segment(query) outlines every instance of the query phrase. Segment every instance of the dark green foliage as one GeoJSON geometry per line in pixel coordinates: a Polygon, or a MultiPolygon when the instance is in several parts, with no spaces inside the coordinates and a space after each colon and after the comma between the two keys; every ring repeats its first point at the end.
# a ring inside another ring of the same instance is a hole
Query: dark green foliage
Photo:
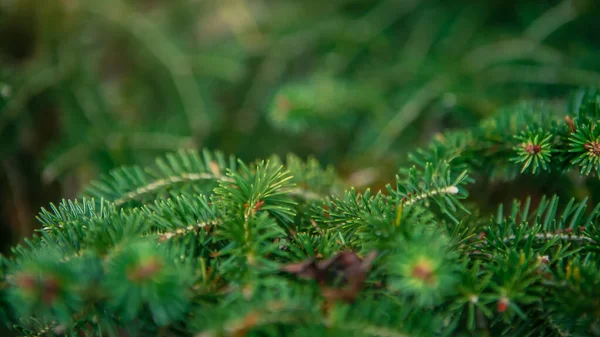
{"type": "Polygon", "coordinates": [[[0,214],[9,223],[28,224],[39,204],[67,198],[40,211],[37,231],[0,258],[0,331],[26,336],[121,337],[379,336],[384,337],[450,336],[600,336],[600,90],[586,87],[563,99],[575,87],[600,86],[598,54],[599,8],[593,0],[562,1],[318,0],[147,1],[143,0],[64,1],[0,0],[0,214]]]}
{"type": "Polygon", "coordinates": [[[126,167],[113,170],[109,176],[105,176],[100,182],[92,183],[86,191],[87,195],[98,198],[103,198],[113,202],[118,206],[131,202],[141,202],[154,200],[156,196],[167,192],[180,185],[192,186],[196,192],[210,191],[215,187],[215,183],[224,177],[227,169],[235,169],[237,164],[233,157],[226,158],[223,154],[217,152],[213,154],[207,150],[200,153],[181,151],[156,160],[155,166],[151,168],[133,167],[126,167]]]}
{"type": "Polygon", "coordinates": [[[165,254],[164,247],[157,248],[153,242],[141,242],[137,243],[131,243],[115,252],[113,256],[109,256],[109,264],[106,268],[107,272],[101,285],[111,296],[108,300],[107,306],[111,311],[122,313],[122,318],[125,322],[135,320],[145,308],[149,311],[152,319],[158,326],[183,318],[188,308],[188,301],[191,294],[190,290],[192,279],[192,271],[189,265],[180,263],[178,257],[173,254],[165,254]]]}
{"type": "MultiPolygon", "coordinates": [[[[5,245],[30,234],[36,225],[33,221],[36,210],[52,201],[74,197],[91,180],[120,166],[149,165],[156,156],[183,148],[216,148],[247,161],[292,152],[304,157],[314,155],[321,163],[334,164],[355,188],[380,187],[392,180],[398,166],[406,167],[405,156],[432,135],[448,127],[470,127],[495,113],[497,108],[527,98],[562,98],[576,86],[599,86],[599,8],[594,0],[510,0],[487,2],[466,0],[336,0],[325,3],[320,0],[234,0],[228,1],[158,0],[46,1],[41,6],[38,0],[0,0],[0,185],[0,227],[5,245]]],[[[110,189],[94,192],[117,195],[110,182],[116,179],[130,181],[120,187],[131,192],[147,179],[154,180],[166,173],[155,167],[148,172],[116,172],[105,182],[110,189]]],[[[210,192],[213,182],[206,181],[191,187],[210,192]]],[[[152,192],[127,202],[152,202],[152,192]]],[[[594,172],[594,163],[581,162],[582,170],[594,172]]],[[[584,106],[599,105],[592,100],[584,100],[584,106]]],[[[134,195],[122,194],[123,202],[134,195]]]]}
{"type": "Polygon", "coordinates": [[[42,228],[37,235],[14,248],[10,257],[1,261],[0,314],[16,329],[29,336],[60,335],[117,336],[125,331],[130,335],[213,336],[289,335],[294,336],[526,336],[594,336],[599,334],[600,206],[575,198],[563,201],[557,196],[514,200],[509,207],[499,206],[496,213],[488,214],[479,200],[467,198],[481,176],[490,181],[509,182],[521,175],[533,179],[551,173],[575,184],[598,177],[581,168],[580,156],[572,155],[579,138],[573,135],[592,133],[599,121],[593,104],[581,104],[577,114],[538,114],[548,109],[541,103],[509,106],[478,126],[435,138],[428,147],[412,153],[413,167],[399,170],[394,184],[374,193],[369,188],[361,193],[352,188],[339,193],[340,181],[331,169],[323,169],[312,159],[305,162],[292,155],[249,163],[209,152],[180,152],[158,160],[155,167],[117,169],[107,178],[92,184],[87,193],[100,198],[65,201],[39,213],[42,228]],[[540,145],[535,154],[527,152],[528,143],[540,145]]]}

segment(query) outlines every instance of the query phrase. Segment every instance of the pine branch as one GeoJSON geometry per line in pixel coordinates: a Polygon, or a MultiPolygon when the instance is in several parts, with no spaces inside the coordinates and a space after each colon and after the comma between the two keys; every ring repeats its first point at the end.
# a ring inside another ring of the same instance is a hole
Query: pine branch
{"type": "MultiPolygon", "coordinates": [[[[73,321],[110,330],[143,323],[145,331],[160,332],[172,328],[201,336],[263,334],[274,328],[306,334],[323,329],[342,334],[353,331],[372,336],[393,337],[439,334],[468,333],[482,320],[482,328],[492,334],[584,330],[597,323],[597,318],[586,316],[597,304],[593,293],[600,277],[597,272],[599,205],[587,212],[587,200],[559,203],[559,197],[542,197],[534,209],[531,198],[515,201],[506,213],[502,204],[490,221],[477,200],[466,200],[472,176],[515,178],[522,174],[540,174],[543,170],[564,176],[577,166],[581,175],[597,171],[600,161],[594,155],[599,111],[595,93],[581,100],[578,114],[566,119],[538,114],[532,105],[513,107],[470,130],[437,137],[428,147],[411,154],[412,167],[400,170],[393,184],[388,184],[385,191],[357,193],[352,187],[339,197],[335,196],[341,185],[334,172],[313,161],[289,157],[285,164],[277,157],[249,164],[215,152],[182,152],[157,159],[155,166],[118,169],[88,189],[88,193],[102,198],[63,202],[40,212],[41,232],[14,249],[2,272],[0,306],[14,308],[22,316],[45,322],[54,321],[67,330],[73,321]],[[567,321],[576,321],[581,327],[568,327],[567,321]],[[91,308],[84,316],[77,315],[83,308],[91,308]]],[[[53,333],[33,321],[24,329],[53,333]]]]}
{"type": "MultiPolygon", "coordinates": [[[[29,153],[42,154],[56,121],[61,139],[41,178],[67,188],[94,173],[126,163],[146,163],[151,151],[205,143],[237,150],[244,159],[264,155],[264,145],[277,141],[277,152],[291,145],[304,153],[311,149],[324,161],[342,166],[349,179],[343,181],[332,167],[323,167],[316,159],[287,156],[249,162],[211,150],[170,152],[151,165],[119,167],[88,186],[81,199],[53,203],[39,214],[40,230],[12,249],[8,257],[0,256],[0,320],[21,335],[44,336],[251,336],[292,335],[298,337],[359,335],[388,337],[472,335],[507,336],[567,335],[586,336],[600,332],[600,229],[600,205],[591,208],[586,198],[597,203],[600,169],[600,91],[581,89],[562,107],[565,87],[600,84],[596,54],[584,46],[595,36],[578,33],[599,15],[592,1],[561,0],[550,6],[533,1],[488,6],[425,0],[335,1],[318,4],[287,0],[280,2],[233,0],[226,3],[106,0],[98,2],[42,2],[40,11],[30,0],[16,6],[0,1],[7,24],[0,24],[0,35],[9,36],[34,13],[36,33],[3,52],[0,85],[0,132],[4,137],[1,152],[24,157],[22,169],[42,166],[28,160],[29,153]],[[402,158],[413,141],[438,131],[440,124],[456,127],[409,154],[406,166],[402,158]],[[491,214],[489,202],[514,193],[521,198],[491,214]],[[506,17],[489,19],[490,8],[510,9],[506,17]],[[548,100],[514,104],[518,99],[541,94],[548,100]],[[402,163],[395,177],[389,177],[392,163],[402,163]],[[562,197],[540,197],[549,190],[562,197]],[[253,143],[256,135],[273,139],[253,143]],[[47,24],[60,23],[56,29],[45,29],[47,24]]],[[[33,177],[30,188],[13,188],[13,195],[44,192],[33,177]]]]}
{"type": "Polygon", "coordinates": [[[184,236],[191,232],[196,231],[200,229],[204,229],[210,226],[214,226],[220,224],[217,220],[210,222],[201,222],[191,225],[186,226],[188,227],[183,228],[179,228],[173,231],[165,232],[159,232],[151,234],[159,237],[159,242],[163,242],[177,236],[184,236]]]}
{"type": "MultiPolygon", "coordinates": [[[[532,236],[526,235],[518,239],[524,240],[528,240],[531,236],[537,240],[552,240],[557,239],[561,240],[582,243],[589,243],[593,244],[597,242],[591,238],[586,236],[581,235],[577,235],[558,233],[543,233],[539,234],[536,234],[532,236]]],[[[518,238],[516,235],[511,235],[503,238],[503,242],[508,243],[518,238]]]]}
{"type": "Polygon", "coordinates": [[[408,206],[417,202],[433,196],[447,194],[454,195],[458,194],[459,190],[456,186],[449,186],[444,188],[432,190],[422,194],[412,195],[407,198],[402,200],[401,204],[404,206],[408,206]]]}
{"type": "Polygon", "coordinates": [[[227,181],[231,181],[230,179],[209,173],[181,173],[180,175],[167,177],[162,179],[159,179],[148,184],[137,188],[133,191],[127,193],[113,202],[117,206],[121,206],[127,202],[149,194],[156,193],[158,190],[166,188],[176,184],[184,182],[191,183],[203,180],[227,181]]]}
{"type": "MultiPolygon", "coordinates": [[[[122,207],[128,203],[135,201],[154,200],[154,197],[166,192],[173,193],[179,191],[185,191],[190,188],[195,191],[209,193],[220,182],[233,182],[232,178],[226,175],[226,171],[237,172],[238,162],[232,157],[226,158],[221,152],[211,153],[205,149],[201,154],[191,151],[182,151],[170,154],[163,158],[157,159],[155,166],[146,168],[138,167],[122,168],[115,170],[108,176],[99,181],[93,182],[87,190],[85,194],[98,198],[104,198],[113,202],[116,207],[122,207]]],[[[312,161],[305,166],[294,157],[289,157],[290,164],[296,172],[314,175],[326,175],[330,180],[328,184],[334,184],[334,172],[322,172],[312,161]]],[[[305,200],[317,200],[323,198],[321,194],[306,188],[294,187],[289,193],[305,200]]]]}

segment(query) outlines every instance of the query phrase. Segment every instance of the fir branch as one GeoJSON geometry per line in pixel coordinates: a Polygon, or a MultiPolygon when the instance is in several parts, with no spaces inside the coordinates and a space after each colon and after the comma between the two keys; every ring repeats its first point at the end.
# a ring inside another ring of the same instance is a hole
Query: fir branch
{"type": "MultiPolygon", "coordinates": [[[[188,186],[195,186],[202,182],[206,182],[208,187],[200,190],[210,194],[212,183],[232,183],[233,181],[225,172],[229,171],[235,173],[238,169],[235,159],[230,155],[228,159],[221,153],[204,150],[200,153],[193,151],[181,151],[169,154],[163,158],[159,158],[154,166],[144,168],[135,166],[113,170],[110,174],[99,181],[93,182],[87,190],[86,194],[99,198],[101,197],[112,201],[116,207],[122,207],[132,201],[151,200],[161,192],[183,190],[188,186]]],[[[289,157],[288,160],[294,173],[298,174],[303,186],[296,186],[289,189],[289,194],[308,201],[322,199],[323,195],[312,188],[320,188],[322,184],[334,185],[334,173],[330,170],[321,170],[314,161],[309,161],[305,164],[295,157],[289,157]]],[[[272,159],[279,163],[280,159],[276,157],[272,159]]]]}
{"type": "Polygon", "coordinates": [[[210,173],[182,173],[176,176],[171,176],[156,180],[146,185],[138,187],[133,191],[127,193],[113,202],[117,206],[121,206],[127,202],[148,194],[154,193],[160,189],[167,188],[179,183],[186,182],[191,183],[203,180],[210,180],[230,182],[233,181],[225,176],[220,176],[210,173]]]}
{"type": "MultiPolygon", "coordinates": [[[[298,327],[351,331],[379,337],[406,337],[423,328],[424,333],[465,332],[474,326],[473,310],[481,310],[490,320],[503,315],[508,323],[489,324],[487,331],[518,331],[529,324],[522,321],[540,299],[550,297],[550,287],[571,282],[591,293],[597,278],[597,267],[583,263],[595,260],[598,249],[595,228],[600,217],[600,205],[586,214],[586,201],[569,201],[562,211],[557,197],[541,198],[536,210],[530,210],[531,201],[515,202],[506,217],[502,206],[489,223],[475,200],[467,206],[462,203],[471,174],[492,176],[490,168],[508,167],[517,152],[519,165],[537,157],[539,168],[563,174],[579,163],[584,175],[597,167],[597,161],[580,164],[576,159],[590,154],[589,144],[597,139],[594,100],[569,125],[558,124],[554,115],[546,120],[529,107],[518,107],[471,130],[436,140],[430,147],[411,157],[416,165],[399,171],[394,184],[372,196],[370,188],[361,195],[351,188],[341,198],[328,197],[319,202],[300,203],[297,198],[314,200],[334,190],[333,173],[312,162],[289,161],[287,168],[278,158],[249,165],[211,153],[180,152],[158,160],[153,167],[120,169],[90,189],[94,194],[112,201],[63,202],[38,216],[43,228],[39,237],[16,249],[3,278],[9,282],[0,292],[15,298],[14,305],[45,321],[71,322],[79,307],[92,304],[120,321],[115,326],[141,320],[151,331],[199,314],[213,322],[218,315],[203,305],[232,312],[199,336],[225,335],[238,336],[277,326],[285,329],[298,327]],[[282,279],[272,273],[297,260],[305,260],[292,266],[319,265],[298,273],[315,280],[314,289],[342,289],[367,279],[353,304],[318,311],[325,292],[300,297],[305,308],[284,292],[293,284],[307,290],[307,284],[291,278],[282,279]],[[265,310],[254,302],[244,314],[235,317],[236,307],[227,307],[240,298],[246,304],[252,294],[244,289],[237,293],[240,284],[253,289],[264,282],[274,288],[258,292],[266,298],[286,296],[281,303],[265,310]],[[378,254],[371,271],[357,270],[349,257],[375,250],[378,254]],[[88,294],[100,283],[103,303],[90,299],[88,294]],[[475,262],[468,283],[462,278],[475,262]],[[420,309],[433,309],[429,318],[424,317],[420,309]],[[456,318],[456,325],[444,323],[450,315],[456,318]],[[564,266],[571,255],[577,264],[564,266]],[[382,303],[381,298],[394,297],[391,303],[382,303]],[[322,231],[316,222],[331,225],[322,231]],[[492,166],[482,154],[490,154],[492,166]],[[495,312],[486,306],[496,302],[495,312]],[[464,218],[462,211],[474,214],[464,218]]],[[[577,310],[568,314],[579,323],[578,311],[587,312],[595,299],[579,304],[555,296],[551,299],[559,305],[568,304],[577,310]]],[[[543,316],[558,310],[535,307],[543,316]]],[[[548,331],[551,323],[544,323],[537,331],[548,331]]]]}
{"type": "Polygon", "coordinates": [[[47,334],[52,332],[52,330],[56,328],[58,324],[55,322],[51,323],[53,324],[48,325],[40,330],[36,333],[35,337],[42,337],[47,335],[47,334]]]}
{"type": "MultiPolygon", "coordinates": [[[[496,88],[515,82],[574,84],[600,84],[600,76],[590,56],[561,47],[558,29],[580,16],[594,16],[594,5],[563,0],[552,6],[520,5],[515,11],[520,19],[517,36],[502,34],[502,21],[486,19],[486,6],[447,5],[442,1],[334,1],[319,7],[288,0],[275,6],[235,0],[228,4],[189,4],[134,6],[120,0],[43,8],[39,22],[54,22],[65,13],[65,39],[51,34],[34,43],[51,41],[52,61],[21,71],[23,62],[10,62],[6,74],[24,83],[0,88],[0,133],[36,140],[24,151],[37,150],[37,107],[58,104],[56,119],[69,137],[69,150],[51,161],[43,174],[47,181],[76,166],[77,156],[108,167],[120,162],[146,162],[134,152],[197,144],[223,145],[222,140],[259,134],[281,137],[271,127],[313,135],[315,125],[325,132],[298,149],[316,149],[329,162],[340,163],[340,155],[366,159],[369,169],[362,194],[342,183],[333,169],[292,157],[248,164],[212,151],[171,153],[148,166],[120,167],[86,189],[96,200],[65,201],[40,213],[41,231],[13,249],[9,259],[0,258],[0,319],[29,335],[97,334],[183,335],[244,337],[250,335],[364,335],[386,337],[445,335],[481,335],[590,334],[600,326],[597,310],[600,205],[588,211],[586,200],[559,203],[557,198],[538,197],[550,178],[558,194],[587,195],[597,201],[597,180],[586,175],[600,175],[600,95],[594,90],[576,96],[572,108],[560,109],[557,101],[513,105],[494,112],[497,98],[514,100],[522,88],[496,88]],[[413,163],[387,184],[386,167],[403,155],[405,130],[424,121],[426,130],[438,129],[438,121],[475,126],[443,135],[408,158],[413,163]],[[492,217],[484,195],[497,197],[495,180],[520,187],[522,176],[532,197],[492,217]],[[84,37],[112,43],[112,27],[127,34],[114,45],[134,41],[123,70],[84,37]],[[250,90],[239,94],[244,85],[222,91],[221,83],[203,79],[204,68],[227,68],[226,63],[236,69],[207,71],[231,79],[248,69],[250,90]],[[306,59],[329,70],[302,79],[301,61],[306,59]],[[76,33],[77,24],[91,18],[109,27],[94,35],[95,25],[76,33]],[[101,65],[123,77],[108,84],[104,76],[90,76],[101,65]],[[155,121],[124,134],[113,126],[155,121]],[[15,122],[29,108],[34,122],[24,128],[15,122]],[[80,48],[101,54],[75,62],[80,48]],[[476,197],[465,202],[473,178],[478,180],[476,197]],[[249,119],[233,113],[218,123],[220,111],[248,112],[249,119]],[[221,49],[240,61],[220,63],[221,49]],[[273,96],[271,109],[261,116],[267,96],[273,96]],[[500,38],[493,42],[484,28],[494,28],[500,38]],[[356,262],[372,250],[377,252],[367,263],[356,262]],[[175,111],[170,118],[159,117],[158,110],[175,111]],[[416,20],[397,20],[413,10],[416,20]],[[110,96],[118,101],[103,102],[108,85],[110,96]],[[203,13],[204,23],[188,13],[203,13]],[[300,272],[280,275],[291,266],[300,272]],[[178,137],[160,133],[177,129],[178,137]],[[151,58],[134,48],[144,46],[151,58]],[[393,48],[397,39],[405,48],[393,48]],[[228,97],[243,97],[237,104],[228,97]],[[340,138],[332,144],[327,136],[340,138]]],[[[257,155],[261,146],[237,148],[246,159],[257,155]]],[[[551,96],[563,89],[558,87],[542,92],[551,96]]],[[[547,86],[527,86],[527,93],[547,86]]]]}
{"type": "Polygon", "coordinates": [[[199,229],[205,229],[206,227],[213,226],[220,224],[222,222],[217,220],[206,222],[200,222],[183,228],[179,228],[175,230],[166,232],[162,232],[152,233],[151,236],[158,236],[159,242],[163,242],[175,237],[187,235],[189,233],[195,231],[199,229]]]}
{"type": "MultiPolygon", "coordinates": [[[[191,183],[203,180],[210,180],[228,182],[233,182],[230,178],[226,176],[215,175],[210,173],[182,173],[181,175],[168,177],[154,181],[144,186],[139,187],[135,190],[127,193],[120,198],[114,201],[115,206],[121,206],[129,201],[137,199],[145,195],[154,193],[158,190],[170,187],[170,186],[184,182],[191,183]]],[[[291,190],[290,194],[301,198],[305,200],[321,200],[324,196],[315,192],[297,187],[291,190]]]]}
{"type": "MultiPolygon", "coordinates": [[[[561,240],[582,243],[597,243],[591,238],[586,236],[560,233],[539,233],[541,234],[530,235],[528,234],[522,237],[519,237],[519,239],[526,240],[532,237],[537,240],[552,240],[557,239],[561,240]]],[[[502,240],[504,243],[508,243],[518,238],[516,235],[511,235],[503,238],[502,240]]]]}
{"type": "Polygon", "coordinates": [[[404,206],[408,206],[413,204],[417,202],[433,196],[446,194],[455,195],[460,191],[455,185],[446,187],[425,192],[421,194],[412,195],[402,200],[401,203],[404,206]]]}
{"type": "Polygon", "coordinates": [[[159,193],[174,190],[179,186],[184,189],[189,185],[193,187],[204,187],[202,191],[209,192],[212,183],[228,178],[224,174],[226,170],[235,170],[237,166],[234,156],[225,157],[222,153],[205,150],[201,152],[183,150],[178,152],[168,154],[164,157],[158,158],[153,166],[145,167],[136,166],[120,168],[111,171],[109,175],[103,177],[98,181],[91,183],[85,193],[92,196],[114,201],[120,207],[124,206],[129,202],[135,200],[154,200],[159,193]],[[198,184],[202,181],[207,182],[206,187],[198,184]]]}

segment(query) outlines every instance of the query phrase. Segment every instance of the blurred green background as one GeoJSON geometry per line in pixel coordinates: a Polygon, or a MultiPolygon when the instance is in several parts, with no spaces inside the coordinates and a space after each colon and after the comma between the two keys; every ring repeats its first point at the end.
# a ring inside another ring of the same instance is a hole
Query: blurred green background
{"type": "Polygon", "coordinates": [[[35,216],[42,205],[77,196],[83,184],[118,165],[149,163],[156,156],[182,147],[219,149],[247,160],[292,152],[304,157],[312,154],[325,164],[334,164],[350,185],[379,187],[390,179],[405,159],[407,152],[442,130],[473,125],[500,106],[531,97],[561,100],[577,87],[600,86],[600,11],[597,0],[442,1],[425,0],[0,0],[0,246],[3,251],[36,228],[35,216]]]}

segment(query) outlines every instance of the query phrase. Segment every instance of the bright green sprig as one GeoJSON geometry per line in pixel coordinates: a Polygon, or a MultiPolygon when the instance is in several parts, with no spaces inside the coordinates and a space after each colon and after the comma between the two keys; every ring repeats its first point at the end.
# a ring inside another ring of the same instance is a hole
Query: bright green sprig
{"type": "Polygon", "coordinates": [[[288,224],[292,222],[295,215],[294,207],[297,203],[289,196],[294,186],[291,179],[294,177],[281,166],[271,161],[263,161],[253,169],[240,162],[240,172],[228,171],[228,180],[219,182],[219,187],[215,188],[216,199],[223,208],[242,213],[245,220],[258,212],[266,212],[277,219],[283,224],[288,224]]]}
{"type": "Polygon", "coordinates": [[[219,180],[228,180],[225,174],[227,169],[235,171],[237,167],[236,159],[232,156],[227,157],[220,152],[212,152],[204,149],[201,153],[191,150],[168,154],[163,158],[158,158],[154,166],[143,168],[138,166],[121,168],[114,170],[108,175],[97,181],[91,183],[84,194],[98,198],[103,198],[112,202],[118,207],[131,203],[135,205],[155,200],[159,196],[167,193],[191,191],[198,193],[204,193],[211,192],[219,180]]]}
{"type": "Polygon", "coordinates": [[[593,172],[600,174],[600,133],[598,127],[594,124],[584,124],[578,126],[578,128],[573,132],[569,138],[569,149],[568,151],[576,156],[573,160],[571,165],[579,167],[581,173],[587,175],[593,172]]]}
{"type": "Polygon", "coordinates": [[[544,171],[549,169],[549,165],[552,155],[552,140],[553,136],[550,132],[544,131],[540,129],[536,130],[529,129],[514,137],[521,143],[513,148],[516,153],[516,157],[510,159],[517,163],[522,163],[521,173],[525,172],[529,168],[532,174],[536,174],[540,170],[544,171]]]}
{"type": "Polygon", "coordinates": [[[402,296],[408,296],[414,299],[419,305],[426,306],[438,304],[447,296],[452,294],[455,290],[455,285],[458,281],[459,273],[456,261],[457,255],[453,252],[447,237],[443,236],[442,231],[427,228],[415,231],[411,236],[397,242],[397,249],[387,257],[386,271],[390,278],[390,287],[402,296]]]}

